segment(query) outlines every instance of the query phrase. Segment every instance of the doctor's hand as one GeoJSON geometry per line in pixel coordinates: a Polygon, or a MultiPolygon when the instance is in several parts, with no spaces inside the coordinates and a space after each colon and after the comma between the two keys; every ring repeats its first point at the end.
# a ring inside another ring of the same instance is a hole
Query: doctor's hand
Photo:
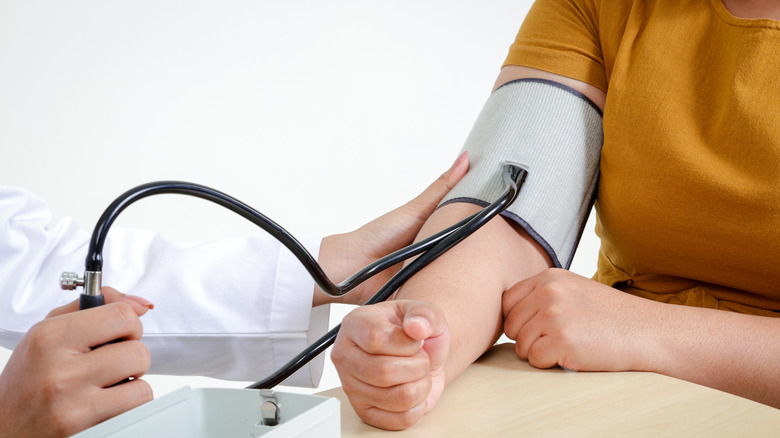
{"type": "Polygon", "coordinates": [[[139,317],[152,307],[151,303],[138,297],[126,296],[110,288],[103,288],[107,305],[76,312],[79,303],[74,302],[54,310],[44,320],[33,326],[17,345],[0,377],[0,437],[55,436],[69,436],[152,399],[152,391],[148,383],[139,379],[147,370],[150,364],[150,353],[139,340],[143,332],[139,317]],[[123,340],[95,349],[90,348],[117,339],[123,340]],[[134,380],[117,385],[130,377],[134,380]]]}
{"type": "Polygon", "coordinates": [[[344,390],[358,416],[369,425],[391,430],[401,430],[413,425],[426,413],[434,407],[442,393],[445,385],[445,364],[450,344],[450,332],[443,314],[437,305],[423,301],[389,301],[356,309],[345,317],[331,354],[331,358],[337,370],[344,390]]]}
{"type": "Polygon", "coordinates": [[[504,320],[504,331],[509,338],[516,341],[516,354],[537,368],[547,368],[559,365],[568,369],[584,371],[602,371],[651,370],[649,363],[653,356],[649,351],[654,342],[651,338],[653,328],[660,319],[656,312],[663,311],[662,304],[634,296],[562,269],[548,269],[537,275],[521,281],[504,293],[502,301],[504,320]]]}
{"type": "MultiPolygon", "coordinates": [[[[319,257],[319,261],[328,276],[335,282],[340,282],[364,267],[382,257],[411,244],[424,224],[443,198],[460,180],[468,172],[469,162],[465,151],[451,167],[418,196],[404,205],[374,220],[350,233],[328,236],[322,240],[319,257]]],[[[316,287],[313,306],[334,302],[341,302],[351,304],[364,304],[401,268],[400,264],[381,272],[339,299],[330,298],[316,287]]]]}

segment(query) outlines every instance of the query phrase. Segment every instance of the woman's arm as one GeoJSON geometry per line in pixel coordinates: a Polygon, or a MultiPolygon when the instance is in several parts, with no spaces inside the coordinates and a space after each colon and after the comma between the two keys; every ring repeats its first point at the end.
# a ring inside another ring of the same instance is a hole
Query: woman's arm
{"type": "MultiPolygon", "coordinates": [[[[464,241],[419,275],[410,280],[397,295],[397,299],[418,299],[437,303],[443,310],[451,331],[456,348],[451,349],[447,363],[447,382],[451,381],[493,344],[500,334],[502,325],[500,310],[501,294],[517,282],[534,275],[552,266],[546,253],[529,235],[518,226],[502,218],[496,218],[471,238],[464,241]]],[[[502,69],[493,88],[495,89],[508,82],[523,78],[535,78],[548,79],[570,87],[582,93],[603,109],[605,93],[591,85],[550,73],[521,66],[507,66],[502,69]]],[[[476,206],[460,203],[446,205],[434,214],[422,229],[421,236],[427,236],[479,210],[476,206]]]]}
{"type": "MultiPolygon", "coordinates": [[[[340,375],[343,387],[358,415],[369,424],[388,429],[403,429],[415,423],[424,413],[433,408],[446,383],[450,382],[496,341],[502,329],[501,294],[518,281],[536,274],[551,266],[548,256],[535,241],[517,226],[499,216],[412,278],[399,292],[396,298],[422,302],[417,306],[408,306],[390,302],[381,304],[382,310],[367,308],[357,309],[346,317],[331,356],[340,375]],[[448,338],[450,342],[439,342],[443,338],[448,338]]],[[[533,77],[560,81],[589,97],[603,107],[604,93],[592,86],[548,73],[522,67],[504,67],[495,87],[514,79],[533,77]]],[[[420,232],[421,238],[440,230],[477,211],[479,207],[469,204],[448,204],[434,213],[420,232]]]]}
{"type": "Polygon", "coordinates": [[[505,293],[503,301],[506,334],[516,340],[516,353],[533,365],[542,368],[560,365],[570,369],[590,371],[652,371],[722,390],[780,408],[780,388],[775,383],[780,372],[780,346],[776,341],[780,336],[780,319],[742,314],[718,310],[661,303],[631,295],[567,271],[552,269],[517,284],[505,293]]]}
{"type": "MultiPolygon", "coordinates": [[[[499,217],[491,221],[409,280],[397,294],[399,300],[358,308],[345,317],[331,355],[340,377],[342,386],[355,410],[364,421],[375,426],[392,430],[404,429],[414,424],[435,405],[445,386],[494,343],[502,331],[501,296],[503,291],[522,278],[535,274],[549,266],[546,256],[524,233],[520,233],[504,219],[499,217]]],[[[478,206],[458,203],[446,205],[434,213],[422,229],[420,236],[425,237],[479,210],[478,206]]]]}
{"type": "Polygon", "coordinates": [[[711,387],[780,408],[780,387],[777,383],[780,375],[780,346],[777,341],[780,337],[780,319],[748,315],[719,310],[661,304],[655,310],[665,325],[657,327],[655,346],[660,347],[658,353],[650,352],[649,356],[652,360],[645,369],[711,387]]]}

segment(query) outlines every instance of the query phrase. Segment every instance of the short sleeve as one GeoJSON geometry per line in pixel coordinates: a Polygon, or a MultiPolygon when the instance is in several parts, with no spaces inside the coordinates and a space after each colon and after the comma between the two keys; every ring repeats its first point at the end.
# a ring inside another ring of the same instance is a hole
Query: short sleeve
{"type": "Polygon", "coordinates": [[[504,65],[520,65],[538,69],[588,83],[606,92],[607,80],[599,35],[598,6],[596,0],[536,0],[526,17],[510,50],[504,65]]]}

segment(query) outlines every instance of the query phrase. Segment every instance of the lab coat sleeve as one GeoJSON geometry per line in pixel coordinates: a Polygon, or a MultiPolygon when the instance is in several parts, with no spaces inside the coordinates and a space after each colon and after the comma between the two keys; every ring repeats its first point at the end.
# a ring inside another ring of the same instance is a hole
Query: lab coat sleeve
{"type": "MultiPolygon", "coordinates": [[[[256,381],[268,376],[328,329],[329,306],[311,307],[314,283],[295,257],[274,239],[259,230],[257,236],[225,239],[204,244],[190,245],[171,242],[152,232],[115,226],[109,232],[104,249],[103,285],[146,298],[155,304],[155,308],[143,317],[144,333],[142,340],[152,352],[150,373],[209,376],[226,379],[256,381]]],[[[49,208],[41,199],[23,189],[0,185],[0,300],[0,345],[12,349],[32,325],[44,318],[51,309],[77,298],[77,293],[60,291],[57,281],[62,271],[83,272],[90,235],[71,219],[65,218],[52,225],[49,208]]],[[[287,380],[286,385],[317,386],[322,373],[324,359],[320,356],[287,380]]],[[[303,243],[312,254],[318,254],[320,239],[303,243]]]]}

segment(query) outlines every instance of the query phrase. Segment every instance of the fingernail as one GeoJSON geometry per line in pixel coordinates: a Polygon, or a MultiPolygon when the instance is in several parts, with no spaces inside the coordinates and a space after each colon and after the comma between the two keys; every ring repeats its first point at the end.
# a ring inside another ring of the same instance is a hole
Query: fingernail
{"type": "Polygon", "coordinates": [[[410,318],[406,321],[410,323],[414,322],[419,324],[427,328],[431,326],[427,318],[420,316],[415,316],[410,318]]]}
{"type": "Polygon", "coordinates": [[[125,295],[124,298],[135,302],[149,309],[154,309],[154,304],[151,302],[141,297],[133,295],[125,295]]]}
{"type": "Polygon", "coordinates": [[[458,166],[458,164],[459,164],[465,160],[467,156],[467,151],[465,151],[461,153],[455,161],[452,166],[453,168],[458,166]]]}

